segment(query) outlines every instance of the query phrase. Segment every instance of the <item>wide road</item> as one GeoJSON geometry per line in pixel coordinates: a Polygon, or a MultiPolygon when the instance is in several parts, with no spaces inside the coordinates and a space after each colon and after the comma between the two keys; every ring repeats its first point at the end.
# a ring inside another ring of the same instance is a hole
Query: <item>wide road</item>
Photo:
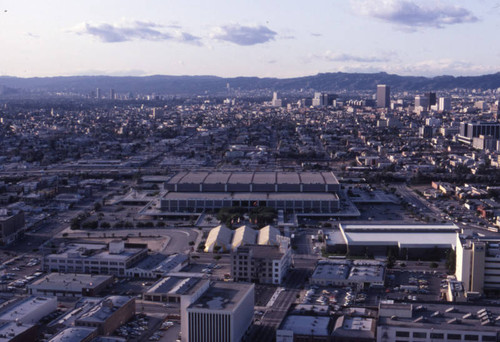
{"type": "Polygon", "coordinates": [[[288,310],[300,293],[300,290],[296,289],[286,289],[281,292],[272,306],[266,310],[260,321],[260,323],[253,326],[248,341],[271,342],[275,340],[276,330],[286,315],[288,310]]]}

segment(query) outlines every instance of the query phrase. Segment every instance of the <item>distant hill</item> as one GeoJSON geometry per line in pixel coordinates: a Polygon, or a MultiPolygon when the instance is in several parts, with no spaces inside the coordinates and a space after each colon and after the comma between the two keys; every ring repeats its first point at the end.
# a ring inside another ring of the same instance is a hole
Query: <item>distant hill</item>
{"type": "Polygon", "coordinates": [[[126,77],[100,76],[82,76],[30,78],[0,77],[0,93],[28,92],[32,93],[63,92],[89,93],[99,87],[105,95],[109,89],[115,89],[116,93],[170,94],[175,95],[212,94],[225,92],[228,82],[232,89],[251,90],[265,90],[286,91],[304,89],[313,89],[317,91],[364,90],[375,90],[377,84],[388,84],[395,90],[444,90],[458,88],[468,88],[495,89],[500,87],[500,72],[488,75],[463,77],[445,76],[431,77],[402,76],[384,73],[339,73],[322,73],[318,75],[285,79],[248,77],[225,78],[213,76],[164,76],[126,77]]]}

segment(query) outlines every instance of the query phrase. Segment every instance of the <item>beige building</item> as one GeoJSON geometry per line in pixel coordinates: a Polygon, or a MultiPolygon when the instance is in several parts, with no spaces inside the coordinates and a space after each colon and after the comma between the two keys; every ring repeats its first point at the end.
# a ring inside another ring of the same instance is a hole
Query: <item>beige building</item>
{"type": "Polygon", "coordinates": [[[264,284],[281,284],[282,281],[291,263],[291,253],[289,243],[289,238],[278,236],[278,239],[281,240],[280,246],[266,245],[248,245],[239,247],[231,253],[231,274],[234,281],[254,282],[264,284]]]}
{"type": "Polygon", "coordinates": [[[475,292],[480,293],[487,291],[500,291],[500,239],[489,239],[485,238],[481,239],[462,239],[458,236],[457,240],[456,257],[456,274],[457,280],[463,283],[465,293],[475,292]]]}

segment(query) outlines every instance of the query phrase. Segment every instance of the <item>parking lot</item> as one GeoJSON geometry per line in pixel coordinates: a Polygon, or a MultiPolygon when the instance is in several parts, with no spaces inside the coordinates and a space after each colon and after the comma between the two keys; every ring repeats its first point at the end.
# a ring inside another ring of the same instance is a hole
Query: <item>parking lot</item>
{"type": "Polygon", "coordinates": [[[41,267],[41,262],[39,257],[31,255],[23,255],[4,262],[0,267],[2,274],[0,277],[0,291],[5,292],[25,293],[26,291],[25,287],[28,284],[42,276],[41,267]]]}
{"type": "Polygon", "coordinates": [[[409,270],[389,270],[386,279],[387,288],[385,297],[388,299],[418,301],[439,301],[441,298],[441,281],[446,278],[446,274],[432,271],[431,270],[418,272],[409,270]]]}

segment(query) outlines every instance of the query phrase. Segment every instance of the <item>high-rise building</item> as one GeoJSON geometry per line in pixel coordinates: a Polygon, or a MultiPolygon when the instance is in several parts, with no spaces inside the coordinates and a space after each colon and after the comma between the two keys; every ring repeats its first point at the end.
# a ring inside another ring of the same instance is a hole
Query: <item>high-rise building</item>
{"type": "Polygon", "coordinates": [[[314,97],[312,101],[312,106],[316,107],[320,107],[329,106],[333,104],[333,101],[338,97],[334,94],[331,94],[319,92],[315,92],[314,97]]]}
{"type": "Polygon", "coordinates": [[[377,85],[377,107],[382,108],[388,108],[390,105],[390,87],[386,85],[377,85]]]}
{"type": "Polygon", "coordinates": [[[437,100],[436,93],[434,92],[428,92],[430,93],[426,93],[426,95],[429,99],[429,107],[437,104],[437,100]]]}
{"type": "Polygon", "coordinates": [[[428,96],[429,95],[419,95],[415,96],[415,109],[417,109],[421,106],[423,110],[427,111],[429,108],[430,104],[430,100],[428,96]]]}
{"type": "Polygon", "coordinates": [[[451,110],[451,99],[447,97],[440,97],[439,100],[438,107],[438,111],[442,112],[444,111],[446,112],[451,110]]]}
{"type": "Polygon", "coordinates": [[[271,105],[274,107],[281,107],[282,105],[282,100],[281,100],[278,92],[274,92],[273,94],[273,98],[271,102],[271,105]]]}
{"type": "Polygon", "coordinates": [[[101,90],[100,88],[96,88],[96,98],[99,99],[100,99],[102,94],[101,95],[101,90]]]}
{"type": "Polygon", "coordinates": [[[114,89],[110,89],[110,95],[109,95],[111,100],[114,100],[115,98],[115,91],[114,89]]]}
{"type": "Polygon", "coordinates": [[[185,294],[181,296],[181,329],[183,342],[209,342],[214,341],[225,342],[241,341],[251,325],[254,313],[254,285],[252,284],[225,282],[215,282],[211,283],[207,282],[203,282],[189,290],[185,294]]]}
{"type": "Polygon", "coordinates": [[[473,138],[477,138],[481,135],[494,137],[492,138],[496,139],[500,139],[500,123],[496,122],[460,122],[460,128],[458,137],[458,141],[465,143],[472,143],[473,138]]]}

